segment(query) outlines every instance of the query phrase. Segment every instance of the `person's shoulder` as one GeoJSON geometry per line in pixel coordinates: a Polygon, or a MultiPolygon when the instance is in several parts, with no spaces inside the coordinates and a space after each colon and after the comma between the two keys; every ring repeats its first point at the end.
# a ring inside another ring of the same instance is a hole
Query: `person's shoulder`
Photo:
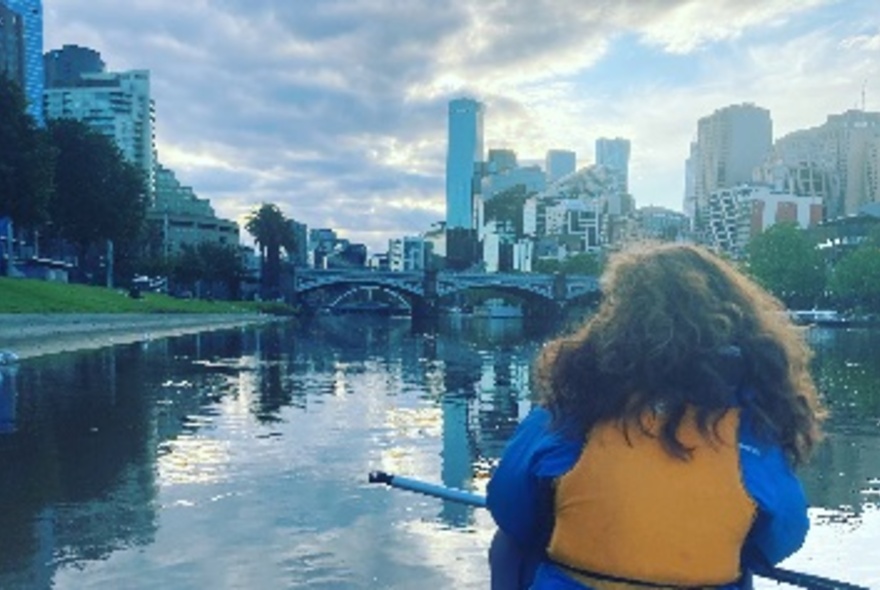
{"type": "Polygon", "coordinates": [[[536,406],[522,423],[535,434],[535,469],[536,475],[547,477],[557,477],[570,469],[582,452],[584,444],[584,437],[578,435],[575,428],[567,428],[554,419],[552,411],[544,407],[536,406]]]}

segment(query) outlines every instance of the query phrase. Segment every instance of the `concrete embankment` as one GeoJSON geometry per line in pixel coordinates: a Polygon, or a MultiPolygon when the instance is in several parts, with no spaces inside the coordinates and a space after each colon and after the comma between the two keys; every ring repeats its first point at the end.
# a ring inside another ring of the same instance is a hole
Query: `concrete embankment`
{"type": "Polygon", "coordinates": [[[94,348],[219,329],[224,329],[279,320],[276,316],[257,314],[148,314],[108,313],[76,314],[57,313],[53,314],[0,314],[0,351],[11,352],[21,359],[73,350],[94,348]]]}

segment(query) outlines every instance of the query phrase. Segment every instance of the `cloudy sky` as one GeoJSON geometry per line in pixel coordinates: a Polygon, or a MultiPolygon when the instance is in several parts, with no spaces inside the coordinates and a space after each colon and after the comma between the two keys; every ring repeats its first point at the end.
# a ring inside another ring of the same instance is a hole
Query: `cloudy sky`
{"type": "Polygon", "coordinates": [[[632,141],[631,189],[639,206],[653,204],[681,210],[685,158],[699,118],[731,103],[752,102],[771,110],[775,136],[823,123],[827,115],[862,106],[880,111],[880,3],[876,0],[131,0],[44,0],[45,50],[76,43],[99,51],[110,70],[150,69],[156,110],[159,159],[225,217],[240,221],[261,202],[275,203],[289,216],[315,227],[333,227],[344,237],[384,251],[388,238],[419,233],[445,217],[444,192],[447,101],[469,95],[486,103],[485,147],[513,148],[522,160],[542,160],[548,148],[575,150],[579,167],[593,163],[595,138],[624,136],[632,141]]]}

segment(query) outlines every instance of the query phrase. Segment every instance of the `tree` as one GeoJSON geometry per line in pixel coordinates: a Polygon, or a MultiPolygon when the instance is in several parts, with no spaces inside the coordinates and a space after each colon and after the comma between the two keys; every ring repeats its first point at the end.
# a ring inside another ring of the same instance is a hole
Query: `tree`
{"type": "Polygon", "coordinates": [[[518,238],[523,236],[523,217],[524,205],[530,195],[524,185],[517,185],[499,193],[487,201],[484,206],[484,216],[486,221],[494,220],[500,224],[504,224],[513,227],[515,234],[518,238]]]}
{"type": "Polygon", "coordinates": [[[558,260],[554,259],[538,259],[533,262],[532,271],[536,273],[547,274],[553,274],[562,271],[563,264],[558,260]]]}
{"type": "Polygon", "coordinates": [[[47,135],[26,112],[26,99],[20,87],[0,72],[0,217],[10,217],[18,225],[24,228],[36,228],[48,219],[47,207],[52,194],[54,182],[53,174],[55,153],[47,135]]]}
{"type": "Polygon", "coordinates": [[[533,272],[548,274],[561,273],[579,275],[587,275],[596,276],[602,273],[602,265],[598,255],[588,252],[584,252],[576,254],[561,261],[553,259],[540,259],[535,261],[533,265],[533,272]]]}
{"type": "Polygon", "coordinates": [[[840,307],[875,312],[880,312],[880,249],[871,245],[865,245],[847,254],[838,262],[833,271],[829,283],[829,289],[840,307]]]}
{"type": "Polygon", "coordinates": [[[825,264],[813,238],[806,232],[800,229],[794,223],[780,223],[772,226],[752,239],[747,246],[748,269],[758,282],[779,298],[787,305],[794,308],[813,308],[825,293],[826,279],[825,264]]]}
{"type": "Polygon", "coordinates": [[[296,251],[296,239],[291,225],[288,220],[276,205],[264,203],[248,216],[245,225],[246,230],[252,235],[259,247],[262,261],[261,268],[261,279],[264,299],[276,299],[280,294],[281,265],[280,256],[282,247],[290,254],[296,251]]]}
{"type": "Polygon", "coordinates": [[[81,260],[85,260],[90,248],[111,239],[118,260],[128,267],[132,266],[130,258],[136,256],[144,230],[148,195],[146,183],[140,170],[126,161],[113,141],[81,122],[69,119],[61,119],[50,123],[49,132],[58,154],[55,170],[56,189],[49,208],[53,234],[76,245],[81,260]]]}
{"type": "Polygon", "coordinates": [[[583,252],[570,257],[563,261],[562,271],[568,274],[587,275],[595,276],[601,274],[601,264],[598,255],[590,252],[583,252]]]}
{"type": "Polygon", "coordinates": [[[202,267],[205,271],[204,279],[212,283],[223,283],[226,287],[229,296],[233,299],[238,299],[240,295],[240,285],[246,274],[246,268],[240,251],[237,246],[206,241],[198,244],[197,249],[198,256],[203,262],[202,267]]]}

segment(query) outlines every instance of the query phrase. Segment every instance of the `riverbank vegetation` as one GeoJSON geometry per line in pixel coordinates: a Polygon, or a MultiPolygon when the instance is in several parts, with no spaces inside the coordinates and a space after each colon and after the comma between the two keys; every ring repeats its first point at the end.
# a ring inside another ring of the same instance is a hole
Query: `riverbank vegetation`
{"type": "Polygon", "coordinates": [[[268,313],[278,315],[290,315],[295,312],[291,307],[275,302],[214,301],[194,299],[179,299],[161,293],[145,292],[135,299],[126,291],[93,286],[27,279],[0,278],[0,313],[215,313],[268,313]]]}
{"type": "Polygon", "coordinates": [[[802,230],[792,223],[782,223],[774,225],[752,239],[748,246],[744,269],[792,309],[830,308],[848,314],[861,316],[880,314],[880,224],[858,243],[839,245],[823,234],[822,228],[802,230]]]}
{"type": "Polygon", "coordinates": [[[251,212],[245,228],[253,235],[262,255],[261,276],[257,279],[255,265],[247,263],[251,250],[235,243],[204,242],[179,244],[170,249],[164,227],[168,218],[158,220],[150,204],[152,199],[145,173],[127,160],[111,138],[82,122],[70,119],[52,120],[42,129],[27,113],[24,91],[0,72],[0,276],[36,275],[14,267],[16,261],[65,263],[69,282],[93,285],[131,285],[136,276],[165,277],[170,294],[190,293],[199,298],[247,299],[257,295],[264,301],[277,300],[281,294],[281,249],[289,254],[304,245],[296,243],[289,221],[275,205],[265,204],[251,212]]]}

